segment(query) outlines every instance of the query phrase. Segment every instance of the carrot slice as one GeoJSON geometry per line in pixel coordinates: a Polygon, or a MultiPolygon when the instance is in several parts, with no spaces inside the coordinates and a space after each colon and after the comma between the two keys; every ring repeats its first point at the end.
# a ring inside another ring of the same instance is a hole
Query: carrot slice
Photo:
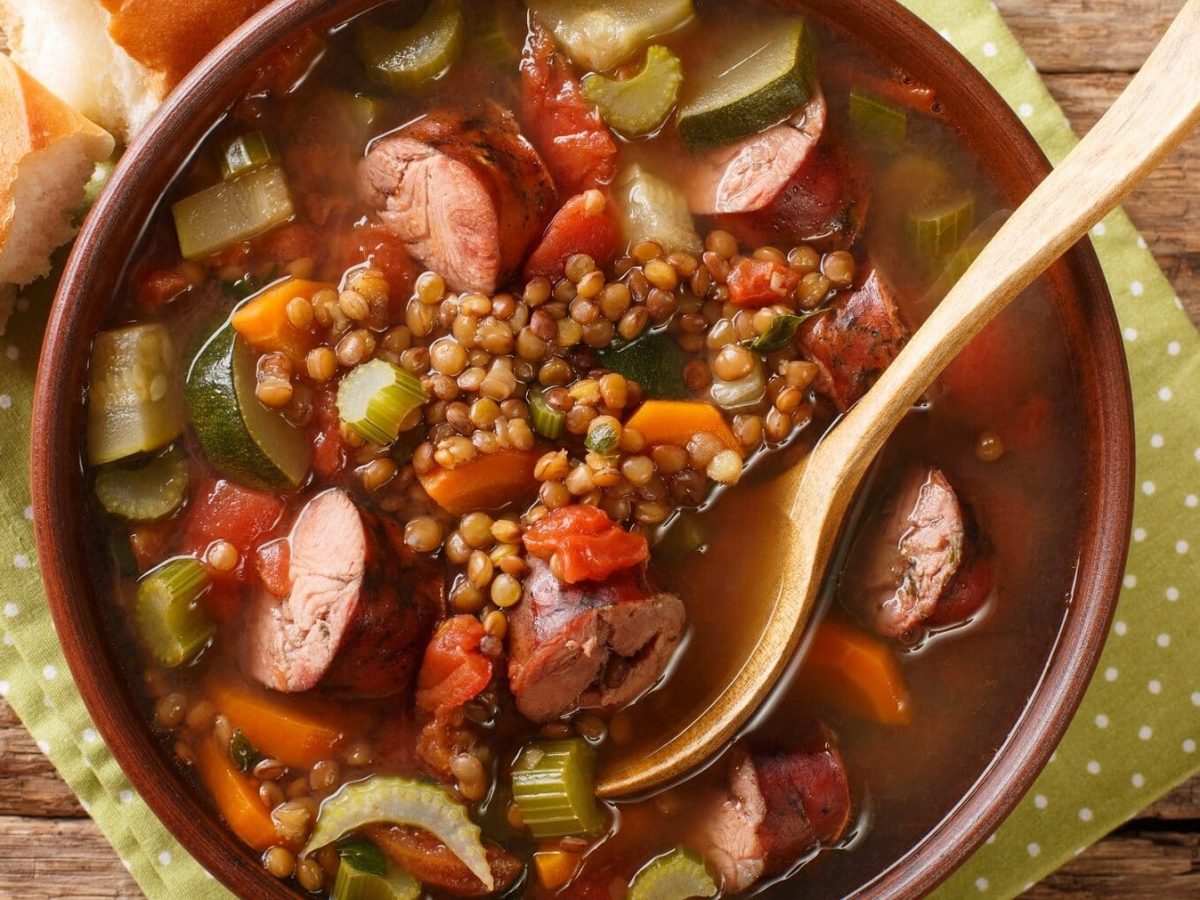
{"type": "Polygon", "coordinates": [[[641,433],[649,446],[669,444],[685,447],[694,435],[701,433],[709,433],[716,437],[729,449],[742,455],[742,448],[717,406],[703,402],[660,400],[649,400],[643,404],[627,422],[625,427],[634,429],[641,433]]]}
{"type": "Polygon", "coordinates": [[[285,352],[298,363],[315,345],[316,337],[312,329],[301,329],[293,325],[286,313],[288,303],[297,298],[309,299],[321,289],[336,289],[336,285],[299,279],[289,279],[267,289],[235,311],[231,320],[232,327],[254,348],[263,352],[285,352]]]}
{"type": "Polygon", "coordinates": [[[231,760],[219,747],[214,737],[205,735],[195,749],[197,771],[222,817],[237,836],[254,850],[263,851],[275,844],[281,843],[270,814],[260,799],[257,780],[238,771],[231,760]]]}
{"type": "Polygon", "coordinates": [[[257,750],[294,768],[311,768],[318,760],[336,758],[338,750],[349,735],[369,728],[372,717],[361,712],[349,713],[345,705],[313,698],[293,698],[247,685],[226,674],[214,674],[205,679],[204,693],[217,710],[227,716],[257,750]]]}
{"type": "Polygon", "coordinates": [[[911,719],[911,701],[901,673],[887,645],[854,628],[833,620],[826,620],[819,627],[802,665],[798,678],[800,689],[858,717],[886,725],[907,725],[911,719]]]}
{"type": "Polygon", "coordinates": [[[525,451],[508,450],[479,456],[452,469],[438,468],[419,476],[422,485],[431,498],[447,511],[456,516],[479,510],[485,511],[499,509],[513,502],[533,496],[539,487],[533,472],[543,451],[536,449],[525,451]]]}

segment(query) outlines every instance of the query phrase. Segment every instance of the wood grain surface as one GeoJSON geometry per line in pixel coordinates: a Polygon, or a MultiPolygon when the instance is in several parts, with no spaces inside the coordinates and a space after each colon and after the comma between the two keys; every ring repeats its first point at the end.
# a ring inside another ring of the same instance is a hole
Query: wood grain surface
{"type": "MultiPolygon", "coordinates": [[[[138,898],[142,895],[109,846],[5,703],[0,699],[0,898],[138,898]]],[[[999,6],[1078,132],[1087,130],[1113,102],[1181,6],[1182,0],[997,0],[999,6]]],[[[1185,783],[1025,894],[1031,900],[1097,897],[1147,898],[1200,897],[1200,778],[1185,783]]],[[[1125,205],[1171,281],[1193,321],[1200,326],[1200,135],[1195,135],[1125,205]]]]}

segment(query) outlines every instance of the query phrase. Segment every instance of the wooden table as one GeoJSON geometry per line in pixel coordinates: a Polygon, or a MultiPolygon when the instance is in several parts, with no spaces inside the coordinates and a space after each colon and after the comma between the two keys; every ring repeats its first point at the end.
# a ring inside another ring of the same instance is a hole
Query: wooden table
{"type": "MultiPolygon", "coordinates": [[[[20,896],[26,900],[57,898],[136,898],[142,895],[105,840],[6,705],[0,699],[0,897],[20,896]]],[[[1118,95],[1180,7],[1183,0],[998,0],[1000,7],[1078,132],[1088,129],[1118,95]]],[[[1029,898],[1110,896],[1123,898],[1200,896],[1200,777],[1174,791],[1030,891],[1029,898]]],[[[1128,207],[1194,321],[1200,324],[1200,136],[1195,136],[1128,202],[1128,207]]]]}

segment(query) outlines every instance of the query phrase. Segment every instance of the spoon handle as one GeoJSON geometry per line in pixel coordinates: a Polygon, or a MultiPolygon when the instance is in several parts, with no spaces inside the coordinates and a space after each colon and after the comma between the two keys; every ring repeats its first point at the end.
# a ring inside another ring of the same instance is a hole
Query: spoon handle
{"type": "Polygon", "coordinates": [[[1177,147],[1200,120],[1200,0],[1189,0],[1148,60],[1116,102],[1059,167],[1038,186],[1005,223],[876,384],[824,441],[824,460],[835,463],[839,482],[857,484],[891,433],[948,364],[1004,308],[1150,174],[1168,153],[1177,147]]]}

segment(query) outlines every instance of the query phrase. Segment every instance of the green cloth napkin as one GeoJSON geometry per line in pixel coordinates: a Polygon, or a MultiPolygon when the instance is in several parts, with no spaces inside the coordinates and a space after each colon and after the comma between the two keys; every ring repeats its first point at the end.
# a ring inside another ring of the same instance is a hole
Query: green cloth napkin
{"type": "MultiPolygon", "coordinates": [[[[1007,822],[940,892],[941,897],[1014,896],[1200,769],[1195,743],[1200,734],[1200,674],[1194,643],[1200,627],[1200,412],[1191,390],[1200,380],[1200,339],[1127,216],[1117,211],[1093,231],[1093,238],[1110,284],[1126,340],[1137,415],[1138,485],[1134,539],[1118,615],[1097,676],[1074,723],[1048,766],[1007,822]]],[[[29,426],[33,375],[44,326],[45,304],[20,299],[0,348],[0,689],[150,897],[216,898],[229,896],[167,833],[132,789],[95,730],[67,670],[46,609],[35,556],[28,483],[29,426]]],[[[991,2],[984,0],[904,0],[997,85],[1054,161],[1061,160],[1075,142],[1065,119],[991,2]]]]}

